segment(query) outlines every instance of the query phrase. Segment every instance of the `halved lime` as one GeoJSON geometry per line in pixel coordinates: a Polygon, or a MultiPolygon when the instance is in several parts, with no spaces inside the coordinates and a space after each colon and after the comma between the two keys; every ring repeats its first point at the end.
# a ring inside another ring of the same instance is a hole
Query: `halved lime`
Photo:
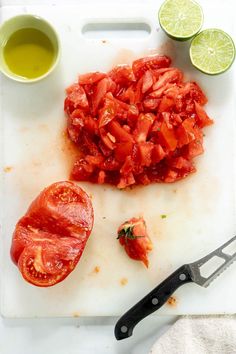
{"type": "Polygon", "coordinates": [[[201,32],[192,40],[190,48],[190,56],[192,64],[198,69],[203,72],[210,75],[214,75],[222,73],[226,71],[232,64],[235,58],[235,47],[234,43],[232,39],[228,34],[223,31],[219,29],[206,29],[201,32]]]}
{"type": "Polygon", "coordinates": [[[203,20],[203,13],[201,8],[199,4],[192,0],[166,0],[161,6],[158,14],[160,26],[161,26],[168,36],[176,40],[182,41],[187,40],[191,38],[199,32],[202,26],[203,20]]]}

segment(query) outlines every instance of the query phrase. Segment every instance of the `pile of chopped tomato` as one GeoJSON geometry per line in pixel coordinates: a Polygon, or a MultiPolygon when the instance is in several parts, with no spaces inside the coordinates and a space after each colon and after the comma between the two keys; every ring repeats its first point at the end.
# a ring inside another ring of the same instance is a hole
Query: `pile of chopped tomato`
{"type": "Polygon", "coordinates": [[[107,183],[113,184],[122,189],[128,186],[141,184],[146,185],[153,182],[173,182],[183,178],[195,171],[193,158],[203,153],[203,135],[202,128],[213,123],[206,113],[203,108],[207,101],[205,94],[195,82],[184,82],[182,72],[178,69],[170,66],[171,60],[166,56],[159,56],[155,55],[134,61],[132,67],[128,65],[117,66],[107,73],[95,72],[79,76],[79,81],[68,88],[64,107],[68,117],[68,133],[70,138],[78,147],[80,151],[79,157],[75,162],[71,175],[72,179],[80,181],[89,181],[100,184],[107,183]]]}

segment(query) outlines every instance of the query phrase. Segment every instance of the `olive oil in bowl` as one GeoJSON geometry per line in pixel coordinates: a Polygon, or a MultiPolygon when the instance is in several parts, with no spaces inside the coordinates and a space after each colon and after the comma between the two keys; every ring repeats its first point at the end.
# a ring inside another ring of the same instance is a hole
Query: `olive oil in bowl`
{"type": "Polygon", "coordinates": [[[56,66],[59,60],[60,52],[60,46],[57,34],[53,27],[46,20],[34,15],[18,15],[4,22],[0,27],[0,69],[3,74],[16,81],[27,83],[39,81],[49,75],[56,66]]]}
{"type": "Polygon", "coordinates": [[[4,59],[10,71],[19,76],[26,79],[33,79],[41,76],[45,74],[50,68],[54,61],[55,53],[53,45],[47,35],[35,28],[25,28],[18,30],[11,35],[6,44],[3,51],[4,59]]]}

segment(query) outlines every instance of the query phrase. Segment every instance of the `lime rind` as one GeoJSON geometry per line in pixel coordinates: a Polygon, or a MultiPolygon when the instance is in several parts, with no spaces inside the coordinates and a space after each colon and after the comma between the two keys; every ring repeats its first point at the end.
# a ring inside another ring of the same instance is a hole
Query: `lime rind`
{"type": "Polygon", "coordinates": [[[158,13],[159,21],[161,28],[165,31],[167,35],[174,39],[179,40],[187,40],[191,38],[199,32],[202,26],[203,22],[203,13],[200,5],[193,0],[166,0],[161,6],[158,13]]]}
{"type": "Polygon", "coordinates": [[[190,58],[193,65],[195,67],[202,72],[206,74],[213,75],[217,75],[222,73],[226,71],[230,68],[234,61],[235,57],[235,46],[233,41],[231,37],[225,32],[219,29],[213,28],[204,30],[194,37],[191,43],[189,53],[190,51],[190,58]]]}

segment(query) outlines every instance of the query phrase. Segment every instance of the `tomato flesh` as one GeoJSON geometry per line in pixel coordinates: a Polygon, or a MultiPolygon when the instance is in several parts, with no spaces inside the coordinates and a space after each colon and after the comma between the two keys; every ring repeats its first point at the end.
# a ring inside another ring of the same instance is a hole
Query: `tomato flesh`
{"type": "Polygon", "coordinates": [[[150,238],[147,233],[146,224],[142,216],[138,218],[132,218],[121,225],[118,229],[118,238],[120,243],[124,248],[127,254],[130,258],[135,260],[142,261],[147,268],[149,264],[148,257],[148,253],[152,250],[153,246],[150,238]]]}
{"type": "Polygon", "coordinates": [[[212,124],[213,120],[209,118],[203,107],[207,102],[207,97],[196,82],[185,82],[181,70],[170,66],[171,60],[166,56],[153,55],[135,60],[131,65],[119,65],[107,73],[98,72],[81,75],[78,82],[67,88],[67,96],[64,103],[65,111],[68,117],[67,123],[68,135],[78,148],[79,153],[71,172],[71,179],[79,181],[88,181],[101,184],[108,183],[122,189],[130,186],[160,182],[168,183],[177,181],[186,177],[196,170],[192,159],[203,153],[203,128],[212,124]],[[187,161],[179,168],[172,158],[182,158],[187,161]]]}
{"type": "Polygon", "coordinates": [[[11,250],[11,257],[13,261],[18,267],[24,279],[34,285],[41,287],[46,287],[54,285],[66,278],[76,266],[82,254],[93,226],[93,210],[91,202],[89,198],[85,192],[73,182],[57,182],[44,189],[32,203],[25,215],[17,223],[13,236],[11,250]]]}

